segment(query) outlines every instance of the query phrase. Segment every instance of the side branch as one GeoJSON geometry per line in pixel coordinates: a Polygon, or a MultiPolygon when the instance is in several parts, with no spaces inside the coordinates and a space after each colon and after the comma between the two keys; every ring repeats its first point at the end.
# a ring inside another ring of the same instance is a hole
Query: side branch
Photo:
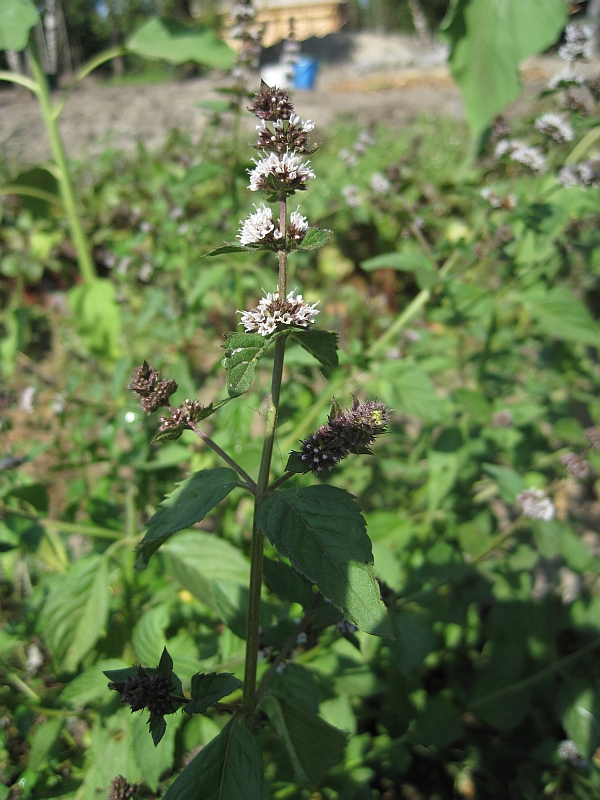
{"type": "Polygon", "coordinates": [[[210,437],[206,433],[200,429],[196,423],[190,423],[190,427],[197,436],[201,439],[229,465],[235,471],[243,478],[252,494],[256,495],[257,491],[257,484],[239,464],[231,457],[210,437]]]}

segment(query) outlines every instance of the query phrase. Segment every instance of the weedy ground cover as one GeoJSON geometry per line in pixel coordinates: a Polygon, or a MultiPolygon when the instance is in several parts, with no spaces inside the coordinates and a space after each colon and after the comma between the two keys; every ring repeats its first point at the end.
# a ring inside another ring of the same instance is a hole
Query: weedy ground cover
{"type": "MultiPolygon", "coordinates": [[[[337,497],[355,495],[372,541],[373,569],[391,629],[381,637],[356,629],[350,607],[302,562],[319,543],[291,553],[269,529],[255,653],[258,684],[269,674],[269,694],[251,726],[229,720],[253,699],[243,698],[252,539],[253,499],[231,480],[220,504],[201,520],[198,508],[139,571],[134,550],[201,475],[230,472],[186,424],[161,423],[177,440],[156,442],[158,424],[125,388],[144,359],[179,388],[173,406],[196,400],[201,409],[228,400],[199,426],[255,482],[258,475],[275,357],[265,351],[251,376],[235,373],[235,352],[269,339],[254,330],[223,342],[223,331],[241,331],[239,310],[261,309],[278,281],[274,252],[236,252],[275,231],[253,205],[248,185],[249,151],[232,158],[230,132],[216,121],[199,150],[175,133],[163,152],[127,157],[111,152],[77,169],[76,181],[97,270],[118,298],[90,309],[66,301],[78,277],[62,218],[47,201],[2,200],[2,435],[6,444],[1,473],[2,665],[2,797],[105,797],[112,783],[112,796],[243,797],[236,781],[241,773],[248,798],[509,797],[594,798],[599,788],[599,701],[600,413],[598,364],[600,287],[596,84],[564,75],[543,100],[552,116],[495,125],[477,163],[465,166],[466,134],[454,121],[424,120],[406,131],[317,130],[323,147],[309,157],[317,179],[300,195],[300,216],[333,234],[324,247],[290,252],[286,285],[319,312],[314,328],[339,333],[339,350],[327,339],[310,345],[300,337],[286,348],[271,478],[285,477],[290,451],[306,455],[305,436],[328,422],[333,395],[343,408],[374,397],[392,409],[388,434],[376,440],[373,456],[343,458],[333,471],[294,477],[297,493],[322,493],[333,519],[337,497]],[[156,749],[149,735],[145,711],[132,714],[108,688],[103,670],[120,689],[140,663],[149,679],[163,676],[180,705],[194,703],[200,714],[168,714],[156,749]],[[226,778],[215,788],[193,769],[211,757],[226,778]],[[220,746],[232,730],[238,731],[232,750],[220,746]],[[195,779],[181,787],[186,765],[195,779]]],[[[149,366],[136,376],[157,386],[149,366]]]]}

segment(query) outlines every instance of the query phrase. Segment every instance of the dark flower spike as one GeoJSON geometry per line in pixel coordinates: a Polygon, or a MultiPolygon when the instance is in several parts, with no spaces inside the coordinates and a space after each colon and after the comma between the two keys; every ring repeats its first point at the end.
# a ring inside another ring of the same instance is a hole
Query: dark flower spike
{"type": "Polygon", "coordinates": [[[136,369],[129,387],[132,391],[136,393],[140,399],[140,406],[145,413],[150,414],[159,408],[168,406],[170,396],[176,392],[178,387],[176,382],[172,380],[160,380],[158,371],[155,369],[145,360],[141,366],[136,369]]]}
{"type": "Polygon", "coordinates": [[[248,110],[261,120],[274,121],[278,119],[287,120],[294,114],[294,108],[293,104],[285,90],[270,87],[263,80],[259,91],[255,96],[248,110]]]}
{"type": "Polygon", "coordinates": [[[172,670],[173,664],[171,657],[165,647],[157,668],[145,668],[141,666],[135,666],[125,669],[104,671],[109,680],[108,688],[119,692],[122,697],[122,704],[130,706],[132,713],[147,708],[150,713],[149,726],[156,746],[166,731],[165,715],[172,714],[189,701],[183,695],[181,680],[172,670]]]}
{"type": "Polygon", "coordinates": [[[108,800],[132,800],[136,793],[136,787],[128,782],[124,776],[119,775],[111,781],[108,796],[108,800]]]}
{"type": "Polygon", "coordinates": [[[327,425],[322,426],[303,440],[299,451],[292,451],[286,469],[292,472],[303,473],[311,471],[316,475],[332,470],[334,466],[351,453],[358,454],[371,454],[370,446],[380,434],[386,432],[390,417],[390,413],[385,404],[377,400],[373,400],[362,403],[354,396],[351,410],[344,411],[333,397],[327,425]]]}

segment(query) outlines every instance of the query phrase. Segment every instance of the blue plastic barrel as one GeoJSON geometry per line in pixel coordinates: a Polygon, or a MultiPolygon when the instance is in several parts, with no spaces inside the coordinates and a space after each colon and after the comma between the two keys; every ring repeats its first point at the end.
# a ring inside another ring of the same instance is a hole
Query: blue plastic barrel
{"type": "Polygon", "coordinates": [[[293,84],[293,89],[301,89],[310,90],[314,89],[318,68],[318,63],[316,59],[301,57],[296,63],[294,67],[293,84]]]}

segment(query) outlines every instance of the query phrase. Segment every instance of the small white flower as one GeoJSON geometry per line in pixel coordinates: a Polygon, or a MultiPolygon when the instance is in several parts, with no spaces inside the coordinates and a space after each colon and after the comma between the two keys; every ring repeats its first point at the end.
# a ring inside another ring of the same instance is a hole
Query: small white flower
{"type": "Polygon", "coordinates": [[[275,229],[271,208],[261,204],[259,207],[255,206],[256,212],[240,222],[241,226],[238,236],[240,243],[244,246],[251,244],[257,244],[263,241],[273,233],[275,229]]]}
{"type": "Polygon", "coordinates": [[[295,242],[301,242],[308,231],[308,222],[307,218],[300,214],[298,209],[290,214],[290,223],[288,227],[288,234],[295,242]]]}
{"type": "Polygon", "coordinates": [[[550,79],[548,86],[549,90],[556,90],[561,84],[566,85],[572,84],[577,85],[582,85],[585,80],[584,76],[574,72],[569,66],[556,74],[550,79]]]}
{"type": "Polygon", "coordinates": [[[504,138],[500,139],[496,145],[494,153],[495,158],[498,159],[510,152],[512,145],[510,139],[504,138]]]}
{"type": "Polygon", "coordinates": [[[558,54],[561,59],[568,61],[572,61],[579,58],[589,60],[593,57],[594,51],[595,39],[597,35],[597,25],[588,23],[583,25],[571,24],[567,25],[565,32],[565,41],[559,49],[558,54]]]}
{"type": "Polygon", "coordinates": [[[353,208],[357,207],[361,205],[361,201],[359,193],[358,187],[354,185],[347,185],[342,188],[341,192],[347,205],[353,208]]]}
{"type": "Polygon", "coordinates": [[[541,133],[550,137],[559,143],[572,141],[574,137],[574,130],[567,120],[559,114],[554,112],[549,112],[542,115],[535,120],[534,127],[541,133]]]}
{"type": "Polygon", "coordinates": [[[267,189],[267,179],[272,175],[281,183],[289,185],[297,184],[300,189],[308,180],[316,177],[310,166],[310,162],[303,162],[297,155],[286,152],[281,154],[273,153],[259,160],[254,160],[255,168],[249,172],[250,178],[249,188],[253,191],[259,191],[267,189]]]}
{"type": "Polygon", "coordinates": [[[279,325],[295,325],[301,327],[308,327],[314,323],[315,317],[319,312],[316,308],[317,303],[311,305],[304,301],[301,295],[296,295],[292,289],[285,299],[280,299],[279,292],[269,293],[261,300],[256,308],[241,313],[241,319],[240,324],[244,326],[245,332],[256,332],[263,336],[267,336],[273,333],[279,325]]]}
{"type": "Polygon", "coordinates": [[[540,172],[544,169],[546,161],[544,156],[537,147],[530,146],[518,140],[513,140],[511,144],[510,159],[527,167],[533,171],[540,172]]]}
{"type": "Polygon", "coordinates": [[[371,187],[375,193],[380,194],[387,194],[391,188],[391,184],[389,180],[381,173],[377,172],[372,175],[370,181],[371,187]]]}
{"type": "Polygon", "coordinates": [[[515,499],[520,506],[523,514],[531,519],[549,521],[553,519],[555,515],[555,508],[553,502],[542,490],[532,487],[520,493],[515,499]]]}
{"type": "Polygon", "coordinates": [[[583,188],[592,187],[596,188],[600,187],[600,156],[595,155],[586,161],[575,164],[567,165],[561,169],[557,177],[558,183],[568,188],[579,186],[583,188]]]}

